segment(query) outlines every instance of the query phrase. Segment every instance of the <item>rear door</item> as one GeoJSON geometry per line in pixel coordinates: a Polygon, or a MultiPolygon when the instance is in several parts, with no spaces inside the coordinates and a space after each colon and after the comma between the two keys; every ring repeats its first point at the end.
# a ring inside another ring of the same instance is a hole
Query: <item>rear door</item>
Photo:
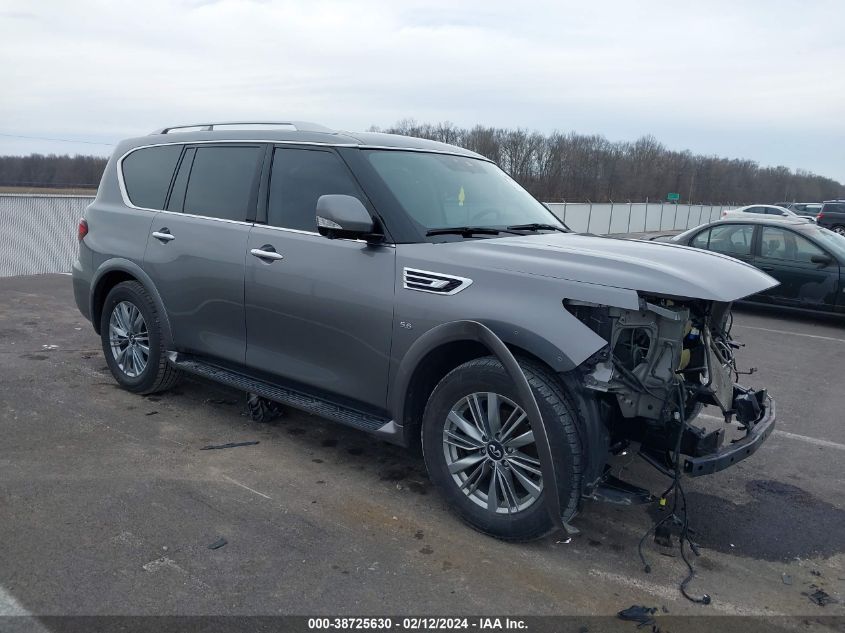
{"type": "Polygon", "coordinates": [[[780,285],[766,291],[763,294],[778,303],[789,306],[820,310],[833,310],[837,300],[839,291],[839,268],[835,258],[805,237],[789,229],[773,226],[760,226],[761,232],[754,259],[754,265],[761,269],[779,281],[780,285]],[[831,258],[831,264],[825,265],[810,261],[813,256],[827,256],[831,258]]]}
{"type": "Polygon", "coordinates": [[[339,396],[380,409],[385,409],[392,326],[396,249],[389,245],[375,247],[362,241],[324,238],[317,231],[315,215],[317,198],[325,194],[344,194],[358,196],[366,206],[370,205],[344,162],[333,150],[314,148],[276,147],[273,153],[265,225],[256,223],[249,237],[246,277],[247,366],[333,397],[339,396]]]}
{"type": "Polygon", "coordinates": [[[186,147],[168,198],[167,209],[155,215],[143,266],[156,285],[170,318],[175,349],[240,364],[244,362],[246,342],[244,320],[244,261],[251,222],[249,209],[254,209],[265,146],[257,144],[200,144],[186,147]]]}

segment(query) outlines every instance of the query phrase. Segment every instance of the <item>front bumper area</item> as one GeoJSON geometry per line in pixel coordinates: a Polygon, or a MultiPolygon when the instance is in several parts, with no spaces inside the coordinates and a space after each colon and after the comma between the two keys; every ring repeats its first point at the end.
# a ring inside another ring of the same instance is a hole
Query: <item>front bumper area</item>
{"type": "Polygon", "coordinates": [[[776,416],[776,408],[774,400],[766,394],[761,407],[761,416],[755,421],[747,424],[747,431],[745,436],[713,453],[701,456],[684,458],[683,471],[688,477],[694,477],[711,474],[725,469],[745,459],[757,451],[775,428],[776,416]]]}

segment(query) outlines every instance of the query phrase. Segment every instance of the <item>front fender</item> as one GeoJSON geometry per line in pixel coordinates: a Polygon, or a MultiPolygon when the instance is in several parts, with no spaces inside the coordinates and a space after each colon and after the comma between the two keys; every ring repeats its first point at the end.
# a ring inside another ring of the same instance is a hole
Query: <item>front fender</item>
{"type": "Polygon", "coordinates": [[[461,341],[474,341],[483,345],[501,362],[516,388],[521,404],[526,412],[537,443],[538,454],[546,492],[545,499],[546,507],[556,527],[563,527],[559,495],[549,439],[540,410],[529,384],[517,361],[505,344],[490,328],[477,321],[464,320],[445,323],[433,328],[417,339],[407,352],[398,370],[394,384],[395,389],[391,398],[391,409],[394,413],[394,419],[401,420],[404,409],[404,400],[416,368],[420,362],[430,351],[450,342],[461,341]]]}

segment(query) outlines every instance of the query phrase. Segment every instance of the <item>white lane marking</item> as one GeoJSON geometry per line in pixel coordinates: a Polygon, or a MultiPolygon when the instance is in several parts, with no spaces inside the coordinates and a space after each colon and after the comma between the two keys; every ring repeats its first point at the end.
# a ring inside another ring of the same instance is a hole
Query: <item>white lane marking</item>
{"type": "MultiPolygon", "coordinates": [[[[649,594],[667,601],[677,601],[680,595],[677,588],[659,584],[624,575],[593,569],[589,569],[589,575],[604,581],[620,584],[649,594]]],[[[720,598],[711,603],[710,608],[726,613],[737,615],[780,615],[770,611],[751,609],[726,602],[720,598]]]]}
{"type": "Polygon", "coordinates": [[[736,324],[732,327],[737,327],[742,328],[766,332],[776,334],[787,335],[791,335],[809,338],[845,343],[845,339],[797,332],[765,328],[759,327],[736,324]]]}
{"type": "Polygon", "coordinates": [[[31,616],[32,614],[25,609],[16,599],[1,586],[0,587],[0,616],[31,616]]]}
{"type": "MultiPolygon", "coordinates": [[[[818,446],[845,451],[845,444],[843,444],[827,440],[796,434],[778,429],[774,429],[773,434],[781,437],[801,441],[818,446]]],[[[700,414],[696,417],[722,422],[724,422],[724,418],[707,414],[700,414]]]]}
{"type": "Polygon", "coordinates": [[[253,493],[269,500],[273,500],[271,497],[263,493],[253,489],[242,483],[224,474],[223,477],[230,482],[253,493]]]}
{"type": "Polygon", "coordinates": [[[50,633],[48,629],[37,620],[36,616],[23,607],[10,593],[0,586],[0,617],[13,616],[26,619],[20,622],[11,622],[11,630],[16,630],[25,631],[33,633],[50,633]]]}
{"type": "Polygon", "coordinates": [[[777,429],[772,432],[781,437],[803,441],[815,445],[823,447],[836,449],[845,451],[845,444],[842,444],[826,440],[806,436],[795,434],[777,429]]]}

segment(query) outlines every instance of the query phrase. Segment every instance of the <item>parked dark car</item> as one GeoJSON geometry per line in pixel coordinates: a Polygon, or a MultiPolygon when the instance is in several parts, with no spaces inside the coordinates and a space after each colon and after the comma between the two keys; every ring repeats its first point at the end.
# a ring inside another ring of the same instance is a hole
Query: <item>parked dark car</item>
{"type": "Polygon", "coordinates": [[[817,216],[817,221],[818,225],[829,229],[841,235],[845,235],[845,200],[833,200],[829,201],[825,201],[820,211],[817,216]]]}
{"type": "Polygon", "coordinates": [[[717,252],[746,262],[764,271],[779,281],[780,285],[748,297],[745,301],[776,304],[796,308],[818,311],[845,313],[845,237],[825,228],[799,221],[748,217],[722,220],[694,228],[672,238],[671,242],[717,252]]]}

